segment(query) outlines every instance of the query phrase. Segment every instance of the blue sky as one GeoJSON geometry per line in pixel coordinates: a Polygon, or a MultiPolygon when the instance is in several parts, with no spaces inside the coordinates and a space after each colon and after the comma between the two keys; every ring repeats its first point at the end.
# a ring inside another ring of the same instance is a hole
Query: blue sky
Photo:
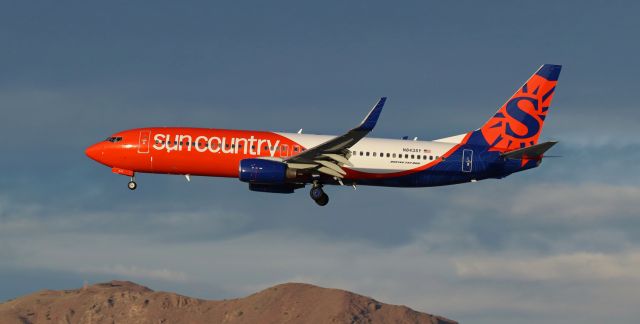
{"type": "Polygon", "coordinates": [[[634,323],[640,315],[634,302],[640,299],[640,207],[637,87],[640,23],[637,18],[640,5],[633,1],[531,2],[424,1],[392,2],[373,1],[273,2],[248,1],[58,2],[0,2],[0,97],[2,148],[0,191],[0,300],[42,289],[81,287],[83,281],[128,279],[160,289],[207,298],[235,298],[280,282],[299,281],[351,290],[393,303],[471,323],[531,323],[545,320],[556,323],[634,323]],[[332,201],[326,208],[316,208],[305,189],[289,196],[249,192],[245,184],[233,179],[194,178],[190,184],[178,176],[139,175],[137,192],[126,190],[126,179],[84,157],[83,148],[119,130],[136,127],[171,125],[248,129],[337,134],[355,125],[380,96],[390,97],[373,136],[399,138],[405,135],[433,139],[477,129],[542,63],[563,64],[563,70],[542,138],[561,141],[553,152],[564,157],[546,161],[540,168],[504,179],[450,187],[414,189],[360,188],[328,188],[332,201]]]}

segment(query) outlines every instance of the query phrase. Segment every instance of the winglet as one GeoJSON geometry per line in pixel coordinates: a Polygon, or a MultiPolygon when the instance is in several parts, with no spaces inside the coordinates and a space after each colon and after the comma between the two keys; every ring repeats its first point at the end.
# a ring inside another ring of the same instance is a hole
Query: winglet
{"type": "Polygon", "coordinates": [[[379,117],[383,107],[386,101],[387,97],[381,97],[377,103],[368,114],[361,123],[355,130],[366,131],[371,131],[375,126],[379,117]]]}

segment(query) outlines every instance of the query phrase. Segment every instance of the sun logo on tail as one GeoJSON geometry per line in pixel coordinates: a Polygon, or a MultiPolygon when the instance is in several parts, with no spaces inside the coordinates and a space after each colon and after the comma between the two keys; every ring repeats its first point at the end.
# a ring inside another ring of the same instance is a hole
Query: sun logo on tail
{"type": "Polygon", "coordinates": [[[550,81],[539,75],[535,74],[531,79],[514,94],[481,129],[482,135],[490,146],[490,150],[495,151],[508,151],[533,145],[537,143],[545,119],[548,111],[555,88],[556,81],[550,81]]]}

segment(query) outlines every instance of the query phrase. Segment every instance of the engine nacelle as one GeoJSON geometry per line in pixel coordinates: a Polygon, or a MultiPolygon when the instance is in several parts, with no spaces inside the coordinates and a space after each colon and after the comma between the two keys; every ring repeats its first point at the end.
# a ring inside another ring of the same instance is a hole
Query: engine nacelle
{"type": "Polygon", "coordinates": [[[240,181],[251,183],[270,184],[283,184],[288,179],[296,179],[296,171],[288,168],[286,164],[282,162],[263,159],[244,159],[240,161],[239,170],[239,177],[240,181]]]}

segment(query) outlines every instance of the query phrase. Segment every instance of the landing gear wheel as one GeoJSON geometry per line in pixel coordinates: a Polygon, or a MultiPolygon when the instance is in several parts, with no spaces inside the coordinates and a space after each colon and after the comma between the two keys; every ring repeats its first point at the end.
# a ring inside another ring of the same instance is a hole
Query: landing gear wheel
{"type": "Polygon", "coordinates": [[[320,206],[324,206],[328,204],[329,200],[329,196],[325,193],[324,192],[320,198],[314,201],[320,206]]]}
{"type": "Polygon", "coordinates": [[[135,190],[137,187],[137,185],[135,181],[131,180],[128,184],[128,188],[131,190],[135,190]]]}
{"type": "Polygon", "coordinates": [[[317,200],[321,198],[325,194],[321,186],[315,186],[313,187],[312,187],[310,192],[310,196],[313,200],[317,200]]]}
{"type": "Polygon", "coordinates": [[[322,186],[323,185],[318,184],[314,184],[310,191],[310,196],[318,205],[323,206],[327,205],[329,201],[329,198],[327,194],[323,191],[322,186]]]}

